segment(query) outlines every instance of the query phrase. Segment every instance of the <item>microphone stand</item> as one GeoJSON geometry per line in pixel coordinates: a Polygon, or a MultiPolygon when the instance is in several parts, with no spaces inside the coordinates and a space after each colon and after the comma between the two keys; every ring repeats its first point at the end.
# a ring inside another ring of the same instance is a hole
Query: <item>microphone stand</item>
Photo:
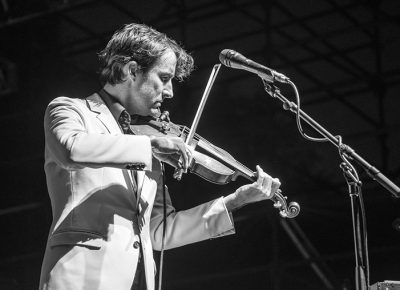
{"type": "Polygon", "coordinates": [[[358,175],[353,166],[344,162],[339,165],[343,172],[343,175],[348,185],[348,189],[351,201],[352,214],[353,232],[355,251],[356,255],[355,278],[356,289],[365,290],[369,288],[369,268],[368,251],[367,236],[366,219],[364,205],[362,197],[361,182],[358,177],[358,175]]]}
{"type": "MultiPolygon", "coordinates": [[[[357,290],[367,290],[369,287],[369,269],[368,252],[367,237],[366,220],[361,188],[361,182],[355,169],[349,160],[354,161],[362,167],[373,180],[375,180],[390,192],[396,198],[400,198],[400,188],[354,151],[350,146],[343,144],[341,136],[334,136],[304,112],[298,109],[298,105],[285,98],[280,92],[279,88],[272,84],[273,79],[266,79],[262,78],[265,90],[269,95],[282,101],[284,110],[290,111],[296,114],[330,142],[339,149],[339,155],[343,161],[340,165],[347,184],[351,202],[353,230],[356,261],[355,273],[356,287],[357,290]]],[[[292,82],[288,81],[295,89],[297,95],[297,90],[292,82]]]]}

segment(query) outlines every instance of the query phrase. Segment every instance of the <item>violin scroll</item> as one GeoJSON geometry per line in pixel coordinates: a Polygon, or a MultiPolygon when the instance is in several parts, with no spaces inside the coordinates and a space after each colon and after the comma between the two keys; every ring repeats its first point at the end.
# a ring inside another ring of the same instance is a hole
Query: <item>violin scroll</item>
{"type": "Polygon", "coordinates": [[[288,197],[284,196],[283,197],[281,190],[278,190],[271,199],[274,203],[274,207],[279,209],[279,212],[282,218],[293,218],[297,216],[298,215],[300,211],[300,207],[298,203],[296,202],[290,202],[288,206],[286,201],[288,197]]]}

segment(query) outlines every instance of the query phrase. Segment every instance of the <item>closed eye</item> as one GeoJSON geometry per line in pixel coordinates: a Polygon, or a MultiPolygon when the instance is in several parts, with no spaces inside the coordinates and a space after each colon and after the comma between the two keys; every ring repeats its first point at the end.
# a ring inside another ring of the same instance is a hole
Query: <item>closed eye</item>
{"type": "Polygon", "coordinates": [[[163,82],[165,83],[170,81],[173,77],[172,75],[168,74],[169,75],[165,75],[161,76],[161,78],[162,82],[163,82]]]}

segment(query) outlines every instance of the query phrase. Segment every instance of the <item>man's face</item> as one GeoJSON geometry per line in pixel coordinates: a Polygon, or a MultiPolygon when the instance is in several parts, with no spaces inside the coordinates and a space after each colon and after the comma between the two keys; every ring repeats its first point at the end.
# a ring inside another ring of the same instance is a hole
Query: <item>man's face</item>
{"type": "Polygon", "coordinates": [[[132,85],[129,98],[127,100],[126,109],[132,114],[136,114],[144,116],[155,116],[159,115],[161,105],[165,97],[166,98],[172,98],[173,94],[172,80],[175,75],[175,71],[177,59],[173,51],[171,50],[167,50],[146,73],[138,72],[136,73],[135,80],[132,85]]]}

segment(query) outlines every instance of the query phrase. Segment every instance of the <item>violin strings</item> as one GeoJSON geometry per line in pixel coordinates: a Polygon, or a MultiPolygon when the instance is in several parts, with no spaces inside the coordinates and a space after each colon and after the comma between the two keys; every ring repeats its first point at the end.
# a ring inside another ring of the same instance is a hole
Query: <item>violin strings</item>
{"type": "MultiPolygon", "coordinates": [[[[200,134],[195,133],[193,138],[197,141],[202,141],[211,147],[219,153],[219,154],[224,155],[226,152],[214,145],[199,135],[200,134]]],[[[245,172],[245,171],[253,173],[250,169],[245,166],[231,156],[226,156],[229,158],[233,161],[235,161],[241,168],[242,166],[242,172],[246,173],[245,172]]],[[[180,125],[181,129],[183,128],[183,133],[187,135],[188,135],[190,130],[188,127],[180,125]]]]}

